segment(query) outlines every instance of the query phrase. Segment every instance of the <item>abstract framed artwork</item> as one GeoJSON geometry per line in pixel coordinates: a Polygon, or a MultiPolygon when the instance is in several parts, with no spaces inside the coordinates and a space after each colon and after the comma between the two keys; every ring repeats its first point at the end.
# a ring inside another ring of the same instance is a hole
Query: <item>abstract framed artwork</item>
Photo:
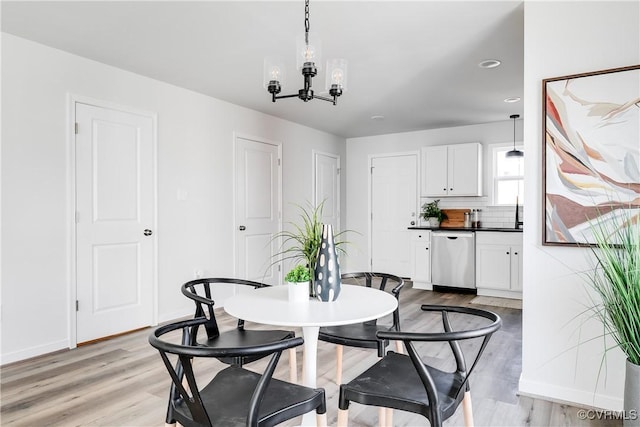
{"type": "Polygon", "coordinates": [[[543,201],[543,245],[556,245],[592,246],[596,243],[593,233],[595,223],[624,227],[630,217],[640,221],[640,65],[547,79],[543,80],[543,201]]]}

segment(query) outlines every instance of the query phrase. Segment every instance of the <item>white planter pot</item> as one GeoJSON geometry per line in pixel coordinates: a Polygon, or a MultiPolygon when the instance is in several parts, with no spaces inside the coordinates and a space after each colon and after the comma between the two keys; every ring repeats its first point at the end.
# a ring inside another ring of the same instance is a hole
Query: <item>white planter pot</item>
{"type": "Polygon", "coordinates": [[[437,218],[433,217],[431,217],[428,219],[431,227],[439,227],[440,223],[440,222],[437,218]]]}
{"type": "Polygon", "coordinates": [[[297,283],[293,282],[287,282],[288,290],[288,298],[289,302],[303,303],[309,301],[309,294],[310,282],[301,282],[297,283]]]}
{"type": "Polygon", "coordinates": [[[635,427],[640,426],[640,366],[632,363],[627,359],[626,362],[625,385],[624,390],[624,408],[623,427],[629,427],[633,426],[635,427]]]}

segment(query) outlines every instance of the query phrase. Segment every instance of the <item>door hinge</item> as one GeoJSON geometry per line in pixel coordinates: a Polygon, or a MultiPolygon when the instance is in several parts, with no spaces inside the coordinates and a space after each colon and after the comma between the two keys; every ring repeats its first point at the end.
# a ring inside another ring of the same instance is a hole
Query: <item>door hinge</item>
{"type": "Polygon", "coordinates": [[[78,211],[76,211],[75,214],[75,220],[76,224],[80,222],[80,215],[78,211]]]}
{"type": "Polygon", "coordinates": [[[78,124],[76,121],[75,124],[74,128],[75,134],[78,134],[78,124]]]}
{"type": "Polygon", "coordinates": [[[282,265],[278,264],[278,272],[282,271],[281,270],[281,266],[282,265]]]}
{"type": "Polygon", "coordinates": [[[75,302],[76,312],[80,311],[79,310],[79,302],[77,299],[75,302]]]}
{"type": "Polygon", "coordinates": [[[278,166],[281,166],[281,160],[282,159],[278,158],[278,166]]]}
{"type": "Polygon", "coordinates": [[[339,168],[337,168],[337,175],[341,175],[340,174],[341,169],[339,168]]]}
{"type": "Polygon", "coordinates": [[[374,166],[371,166],[370,168],[370,172],[373,176],[373,172],[374,166]]]}

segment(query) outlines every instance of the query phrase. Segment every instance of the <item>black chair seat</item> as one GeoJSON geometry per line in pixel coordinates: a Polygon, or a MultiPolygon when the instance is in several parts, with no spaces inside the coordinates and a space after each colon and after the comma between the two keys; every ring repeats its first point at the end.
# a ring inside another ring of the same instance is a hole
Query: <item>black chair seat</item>
{"type": "Polygon", "coordinates": [[[388,345],[388,340],[380,340],[375,336],[379,330],[386,330],[390,327],[379,326],[381,325],[360,323],[361,324],[355,324],[321,328],[319,334],[319,339],[330,343],[354,347],[367,348],[377,348],[381,346],[383,348],[388,345]]]}
{"type": "MultiPolygon", "coordinates": [[[[216,337],[199,340],[196,343],[203,346],[240,349],[254,346],[269,342],[273,342],[295,337],[291,331],[281,330],[257,330],[233,329],[223,333],[216,337]]],[[[255,361],[265,357],[262,355],[250,355],[239,358],[225,357],[218,358],[224,363],[238,365],[255,361]]]]}
{"type": "MultiPolygon", "coordinates": [[[[218,427],[246,426],[246,414],[250,412],[251,398],[262,375],[239,367],[231,366],[218,373],[212,381],[199,392],[210,419],[212,425],[218,427]]],[[[295,416],[315,410],[319,406],[321,396],[316,390],[272,378],[267,387],[258,412],[258,425],[275,425],[283,422],[295,416]]],[[[174,408],[183,418],[190,418],[191,414],[186,404],[182,401],[174,408]]]]}
{"type": "MultiPolygon", "coordinates": [[[[389,351],[386,356],[349,383],[344,392],[344,398],[350,401],[372,406],[387,407],[419,414],[428,417],[430,412],[429,401],[424,385],[417,374],[410,356],[389,351]]],[[[449,373],[427,366],[429,373],[433,379],[438,396],[438,409],[445,419],[453,415],[464,396],[464,388],[462,387],[465,377],[456,372],[449,373]]]]}

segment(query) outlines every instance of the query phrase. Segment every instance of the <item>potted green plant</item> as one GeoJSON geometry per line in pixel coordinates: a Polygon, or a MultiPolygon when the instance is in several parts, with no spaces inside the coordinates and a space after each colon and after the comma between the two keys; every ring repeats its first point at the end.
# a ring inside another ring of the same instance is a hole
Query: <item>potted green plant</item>
{"type": "Polygon", "coordinates": [[[440,200],[437,199],[422,205],[422,211],[421,215],[423,219],[429,222],[430,226],[434,227],[438,227],[443,220],[447,218],[446,214],[440,209],[438,205],[440,200]]]}
{"type": "MultiPolygon", "coordinates": [[[[640,408],[640,214],[636,213],[633,217],[626,210],[619,221],[606,221],[600,218],[592,227],[595,244],[592,248],[594,267],[588,274],[588,282],[595,291],[600,300],[593,299],[590,310],[605,326],[606,336],[611,336],[627,357],[626,366],[624,396],[625,414],[637,413],[640,408]]],[[[624,418],[624,425],[638,425],[638,420],[624,418]]]]}
{"type": "Polygon", "coordinates": [[[303,302],[309,300],[309,289],[311,277],[310,274],[309,269],[301,264],[298,264],[285,275],[285,280],[288,284],[288,293],[289,301],[294,302],[303,302]]]}
{"type": "MultiPolygon", "coordinates": [[[[298,205],[300,222],[298,223],[291,222],[288,224],[290,228],[275,235],[272,239],[282,239],[280,251],[273,256],[277,258],[274,262],[274,264],[283,260],[290,260],[307,266],[312,281],[315,267],[316,259],[322,236],[323,225],[321,220],[324,201],[315,206],[308,202],[306,206],[298,205]]],[[[343,231],[334,235],[336,248],[343,254],[344,250],[341,246],[346,242],[339,239],[346,231],[343,231]]],[[[309,291],[309,296],[315,296],[315,291],[310,282],[309,291]]]]}

